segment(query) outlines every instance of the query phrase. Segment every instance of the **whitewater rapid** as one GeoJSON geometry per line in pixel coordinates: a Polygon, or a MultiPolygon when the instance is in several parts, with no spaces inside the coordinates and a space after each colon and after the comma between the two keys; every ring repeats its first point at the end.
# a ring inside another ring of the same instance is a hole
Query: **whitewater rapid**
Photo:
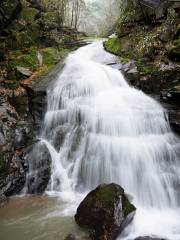
{"type": "Polygon", "coordinates": [[[131,225],[121,234],[120,239],[133,239],[139,236],[158,236],[173,240],[180,240],[180,213],[179,208],[180,200],[178,188],[180,181],[180,168],[179,155],[180,145],[179,140],[170,129],[167,114],[160,104],[142,92],[130,86],[120,72],[105,64],[115,62],[115,57],[104,51],[102,41],[98,41],[79,49],[67,57],[64,68],[55,84],[48,91],[48,106],[44,121],[44,127],[41,135],[42,143],[46,145],[52,157],[51,178],[47,190],[47,194],[58,194],[66,201],[71,198],[71,208],[75,208],[86,192],[91,190],[101,183],[109,183],[114,182],[120,184],[133,198],[133,202],[137,208],[137,212],[131,225]]]}

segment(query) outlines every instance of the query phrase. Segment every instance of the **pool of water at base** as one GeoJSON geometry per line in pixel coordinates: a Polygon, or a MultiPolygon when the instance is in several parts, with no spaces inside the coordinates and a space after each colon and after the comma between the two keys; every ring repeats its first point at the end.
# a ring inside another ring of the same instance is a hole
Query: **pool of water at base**
{"type": "Polygon", "coordinates": [[[7,204],[4,207],[0,208],[0,240],[64,240],[67,235],[71,233],[75,234],[81,239],[86,238],[87,234],[80,229],[76,224],[74,220],[73,216],[67,216],[61,209],[65,207],[63,202],[57,197],[41,196],[33,196],[28,197],[17,197],[11,198],[7,204]]]}

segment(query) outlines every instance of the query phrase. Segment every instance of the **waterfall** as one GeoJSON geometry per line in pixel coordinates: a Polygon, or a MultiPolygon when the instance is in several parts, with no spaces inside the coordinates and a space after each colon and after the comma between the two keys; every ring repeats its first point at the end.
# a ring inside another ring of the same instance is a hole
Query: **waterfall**
{"type": "Polygon", "coordinates": [[[103,50],[102,42],[98,41],[79,49],[67,57],[64,68],[55,84],[48,91],[48,105],[41,137],[42,141],[48,149],[52,159],[51,178],[47,189],[48,193],[81,192],[89,191],[102,183],[109,183],[114,182],[119,184],[133,197],[133,201],[138,210],[133,223],[123,234],[123,238],[130,239],[141,234],[159,235],[173,239],[180,239],[179,205],[180,199],[178,191],[180,184],[180,165],[179,161],[180,141],[171,130],[166,112],[159,103],[142,92],[130,86],[119,71],[108,66],[104,63],[113,62],[115,57],[103,50]]]}

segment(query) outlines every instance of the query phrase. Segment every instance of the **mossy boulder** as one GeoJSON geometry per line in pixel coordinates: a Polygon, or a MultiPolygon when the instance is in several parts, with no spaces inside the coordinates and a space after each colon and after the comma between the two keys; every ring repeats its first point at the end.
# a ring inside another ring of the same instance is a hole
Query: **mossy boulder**
{"type": "Polygon", "coordinates": [[[18,68],[25,68],[29,70],[29,72],[31,72],[35,71],[38,67],[37,50],[36,48],[32,47],[31,48],[24,50],[26,51],[21,51],[17,50],[17,51],[10,52],[9,56],[8,71],[8,80],[12,80],[17,79],[17,80],[22,78],[22,74],[19,73],[18,68]]]}
{"type": "Polygon", "coordinates": [[[23,8],[20,15],[20,19],[21,19],[27,22],[32,23],[35,19],[37,15],[39,12],[37,9],[28,7],[23,7],[23,8]]]}
{"type": "Polygon", "coordinates": [[[54,12],[46,12],[42,14],[42,18],[44,22],[44,24],[51,24],[51,23],[56,21],[55,15],[54,12]]]}
{"type": "Polygon", "coordinates": [[[136,209],[129,201],[125,193],[123,188],[116,184],[112,183],[113,184],[104,184],[99,186],[94,190],[89,193],[81,203],[78,208],[75,217],[75,219],[78,225],[92,230],[92,238],[98,240],[114,240],[117,236],[133,218],[136,209]]]}
{"type": "Polygon", "coordinates": [[[120,40],[116,37],[111,37],[113,38],[109,38],[108,41],[107,40],[104,44],[105,49],[110,52],[116,55],[121,55],[122,47],[120,43],[120,40]]]}
{"type": "Polygon", "coordinates": [[[58,62],[60,59],[60,55],[59,51],[55,48],[51,47],[47,48],[46,48],[42,50],[43,58],[43,64],[48,65],[53,65],[57,63],[58,63],[58,62]]]}

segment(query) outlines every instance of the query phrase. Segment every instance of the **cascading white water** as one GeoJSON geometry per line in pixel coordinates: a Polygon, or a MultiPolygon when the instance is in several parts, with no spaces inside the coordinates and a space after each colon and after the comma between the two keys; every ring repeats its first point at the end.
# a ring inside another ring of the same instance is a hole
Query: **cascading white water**
{"type": "Polygon", "coordinates": [[[117,70],[105,65],[105,63],[114,61],[114,56],[104,51],[101,40],[81,48],[68,56],[65,63],[65,67],[54,86],[48,92],[48,108],[45,116],[42,140],[46,145],[52,157],[51,179],[48,188],[48,192],[64,192],[83,192],[91,189],[102,183],[109,183],[114,182],[123,186],[127,193],[133,196],[137,211],[134,221],[128,229],[122,234],[120,238],[131,239],[140,235],[155,235],[180,240],[180,221],[178,189],[180,182],[180,164],[178,156],[180,148],[179,140],[171,131],[165,111],[157,102],[143,93],[129,86],[121,73],[117,70]]]}

